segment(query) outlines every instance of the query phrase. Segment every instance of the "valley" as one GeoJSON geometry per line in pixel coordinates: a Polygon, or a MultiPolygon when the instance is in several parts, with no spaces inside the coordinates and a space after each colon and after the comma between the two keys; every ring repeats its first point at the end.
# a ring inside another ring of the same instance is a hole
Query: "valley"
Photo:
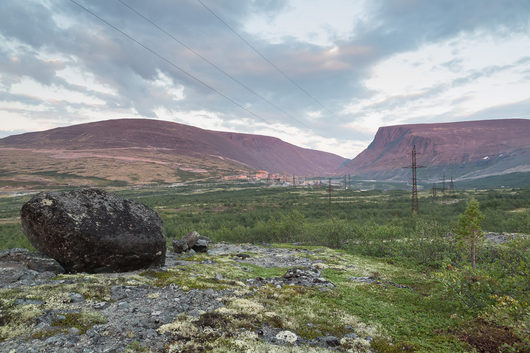
{"type": "MultiPolygon", "coordinates": [[[[87,285],[83,274],[59,276],[69,284],[44,283],[24,289],[24,296],[13,290],[0,290],[3,314],[32,308],[32,315],[40,315],[41,310],[56,309],[50,296],[60,292],[82,293],[86,301],[65,306],[62,310],[87,315],[82,324],[87,333],[77,336],[81,345],[90,344],[92,332],[106,337],[101,344],[141,349],[152,339],[142,339],[139,331],[113,332],[115,313],[125,308],[111,301],[122,288],[128,288],[128,295],[119,300],[135,307],[138,300],[149,300],[156,308],[174,294],[186,301],[204,294],[223,297],[226,308],[178,307],[182,315],[177,318],[169,311],[159,315],[158,324],[151,323],[150,312],[139,311],[121,314],[128,320],[145,322],[157,337],[172,347],[205,349],[203,337],[210,332],[199,325],[208,317],[233,323],[240,334],[232,338],[225,336],[226,331],[212,323],[216,339],[207,346],[223,351],[231,350],[236,341],[249,349],[328,352],[333,347],[322,345],[324,335],[331,342],[340,342],[339,351],[413,352],[467,352],[475,348],[493,352],[504,344],[523,352],[530,344],[525,333],[530,273],[530,189],[460,190],[433,198],[428,191],[419,191],[420,214],[410,216],[410,192],[397,190],[354,191],[333,186],[331,202],[332,219],[328,214],[328,192],[325,187],[271,187],[231,182],[212,185],[185,184],[167,188],[120,189],[119,195],[138,201],[155,209],[162,218],[168,243],[194,229],[212,239],[217,247],[226,248],[226,253],[213,252],[193,256],[168,253],[167,269],[126,274],[121,282],[111,275],[91,275],[87,285]],[[469,288],[467,279],[471,274],[467,252],[452,236],[455,223],[471,196],[479,200],[485,219],[481,227],[492,234],[479,245],[477,273],[481,280],[469,288]],[[264,269],[263,264],[278,261],[286,254],[317,263],[324,279],[335,286],[324,291],[319,287],[265,286],[253,290],[250,283],[281,278],[288,269],[283,261],[264,269]],[[270,313],[250,321],[241,321],[247,311],[242,307],[240,294],[244,296],[245,304],[270,313]],[[282,330],[288,330],[298,337],[295,346],[273,338],[282,330]],[[12,305],[18,299],[41,301],[45,304],[12,305]],[[96,301],[90,297],[97,288],[104,289],[108,296],[98,297],[96,301]],[[340,313],[348,322],[334,322],[330,313],[340,313]],[[95,315],[91,306],[100,302],[105,309],[95,315]],[[258,266],[243,264],[238,259],[257,261],[258,266]],[[45,287],[52,291],[45,295],[40,290],[45,287]],[[193,309],[204,310],[196,316],[193,309]]],[[[3,248],[31,247],[21,231],[18,216],[22,204],[32,196],[0,197],[0,242],[3,248]]],[[[66,323],[52,333],[40,332],[28,321],[15,323],[18,334],[4,336],[6,347],[14,340],[33,335],[30,345],[46,347],[45,341],[51,334],[57,344],[67,346],[73,331],[66,323]]]]}

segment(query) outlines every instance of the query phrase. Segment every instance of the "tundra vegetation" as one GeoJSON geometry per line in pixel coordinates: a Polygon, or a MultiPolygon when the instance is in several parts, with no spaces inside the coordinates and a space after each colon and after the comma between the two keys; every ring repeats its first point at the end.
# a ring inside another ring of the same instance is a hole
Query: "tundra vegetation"
{"type": "MultiPolygon", "coordinates": [[[[511,233],[530,235],[530,188],[460,191],[433,199],[426,191],[420,192],[420,214],[410,215],[410,194],[406,191],[356,191],[335,188],[332,192],[332,218],[328,218],[328,201],[326,188],[272,188],[259,185],[234,184],[198,184],[167,188],[120,190],[122,196],[134,199],[153,208],[161,215],[168,241],[195,230],[213,240],[237,243],[269,243],[275,246],[313,249],[325,247],[319,254],[324,278],[337,285],[330,292],[308,289],[264,287],[250,296],[244,304],[238,299],[228,300],[226,307],[207,319],[244,327],[258,324],[253,321],[226,320],[227,316],[241,318],[243,304],[259,309],[253,320],[265,320],[271,324],[298,332],[307,338],[323,333],[340,335],[345,323],[358,327],[362,324],[374,339],[367,343],[377,352],[419,351],[428,352],[517,352],[530,351],[530,238],[523,236],[511,237],[511,233]],[[457,242],[469,205],[484,216],[480,226],[484,232],[505,232],[505,242],[490,241],[487,236],[475,240],[476,267],[472,268],[469,247],[457,242]],[[351,277],[370,277],[370,282],[354,282],[351,277]],[[332,322],[326,312],[343,319],[332,322]]],[[[163,274],[147,272],[142,274],[141,281],[163,286],[173,283],[185,288],[226,288],[239,285],[241,279],[254,276],[267,277],[282,275],[283,269],[266,269],[249,266],[250,272],[239,271],[221,262],[222,280],[215,280],[204,266],[196,266],[197,275],[190,280],[170,271],[163,274]]],[[[0,248],[31,247],[21,232],[18,219],[20,207],[30,196],[0,198],[0,248]]],[[[180,327],[190,327],[190,339],[197,335],[189,318],[184,318],[160,330],[176,330],[180,327]]],[[[222,352],[222,342],[233,348],[251,339],[240,336],[238,344],[221,337],[212,349],[222,352]]],[[[0,299],[8,297],[10,291],[0,291],[0,299]]]]}

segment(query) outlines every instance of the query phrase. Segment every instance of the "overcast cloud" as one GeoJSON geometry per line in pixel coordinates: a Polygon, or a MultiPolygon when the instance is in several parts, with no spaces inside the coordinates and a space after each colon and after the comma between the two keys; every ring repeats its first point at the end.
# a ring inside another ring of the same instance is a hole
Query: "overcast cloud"
{"type": "Polygon", "coordinates": [[[530,102],[530,2],[525,0],[394,0],[382,1],[312,0],[253,0],[201,0],[215,15],[196,0],[163,1],[119,0],[74,0],[152,51],[147,50],[69,0],[1,0],[0,8],[0,136],[100,120],[137,117],[161,119],[212,129],[272,135],[300,146],[330,151],[351,159],[368,145],[379,126],[407,123],[436,122],[501,118],[528,118],[530,102]],[[218,67],[214,67],[122,4],[127,4],[218,67]],[[218,18],[226,22],[287,76],[291,81],[251,49],[218,18]]]}

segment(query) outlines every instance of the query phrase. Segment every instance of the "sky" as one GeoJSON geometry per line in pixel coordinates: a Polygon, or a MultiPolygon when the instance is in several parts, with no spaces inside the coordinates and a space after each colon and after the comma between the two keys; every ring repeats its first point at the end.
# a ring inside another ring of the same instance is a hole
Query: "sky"
{"type": "Polygon", "coordinates": [[[0,0],[0,137],[20,133],[101,120],[125,118],[145,118],[171,121],[213,130],[269,135],[299,146],[326,151],[351,159],[369,145],[379,126],[509,118],[530,118],[530,0],[245,0],[0,0]]]}

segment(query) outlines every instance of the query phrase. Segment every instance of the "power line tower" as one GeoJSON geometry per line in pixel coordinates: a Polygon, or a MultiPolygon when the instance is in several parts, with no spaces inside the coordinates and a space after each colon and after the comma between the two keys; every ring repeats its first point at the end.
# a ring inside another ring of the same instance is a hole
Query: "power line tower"
{"type": "Polygon", "coordinates": [[[347,182],[346,175],[344,175],[344,190],[347,190],[347,182]]]}
{"type": "Polygon", "coordinates": [[[295,180],[296,182],[295,175],[293,175],[292,180],[292,184],[294,188],[296,185],[295,180]]]}
{"type": "Polygon", "coordinates": [[[453,176],[451,176],[449,189],[450,191],[450,193],[454,193],[455,189],[454,185],[453,176]]]}
{"type": "Polygon", "coordinates": [[[446,184],[445,180],[446,176],[445,173],[443,173],[442,178],[442,193],[445,194],[446,188],[446,184]]]}
{"type": "Polygon", "coordinates": [[[436,183],[433,183],[432,190],[432,196],[433,202],[436,197],[437,195],[437,190],[436,183]]]}
{"type": "Polygon", "coordinates": [[[411,212],[414,213],[419,213],[419,207],[417,187],[417,178],[416,169],[419,168],[424,168],[424,166],[418,166],[416,160],[416,147],[417,146],[413,145],[411,163],[411,165],[404,168],[411,168],[412,172],[412,181],[411,204],[411,212]]]}
{"type": "Polygon", "coordinates": [[[331,206],[331,178],[329,178],[328,181],[328,215],[331,220],[332,215],[331,206]]]}
{"type": "Polygon", "coordinates": [[[351,176],[352,175],[348,174],[348,187],[351,191],[351,176]]]}

